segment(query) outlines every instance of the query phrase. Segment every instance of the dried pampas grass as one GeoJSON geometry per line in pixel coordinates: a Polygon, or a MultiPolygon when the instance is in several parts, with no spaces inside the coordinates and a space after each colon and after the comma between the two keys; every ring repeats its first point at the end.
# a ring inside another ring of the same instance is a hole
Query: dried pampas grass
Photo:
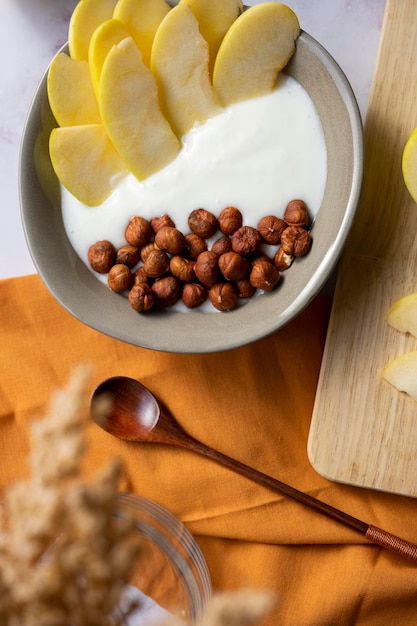
{"type": "Polygon", "coordinates": [[[85,484],[81,478],[80,464],[85,447],[84,429],[85,417],[82,408],[88,371],[81,367],[73,375],[66,389],[55,393],[51,401],[45,418],[34,423],[31,429],[32,449],[29,459],[30,477],[9,487],[4,496],[0,522],[0,623],[5,626],[81,626],[114,625],[111,615],[129,578],[140,549],[139,541],[132,535],[130,524],[123,524],[114,517],[121,467],[115,460],[100,472],[92,484],[85,484]]]}
{"type": "MultiPolygon", "coordinates": [[[[81,461],[86,446],[84,431],[86,416],[83,409],[85,388],[89,375],[88,368],[77,368],[65,389],[58,391],[52,397],[46,416],[31,426],[32,448],[29,458],[30,477],[14,484],[7,489],[0,507],[0,625],[8,626],[122,626],[137,605],[128,607],[123,615],[115,612],[141,551],[141,542],[132,531],[133,525],[126,519],[123,523],[116,517],[118,488],[122,466],[113,460],[97,476],[90,485],[82,480],[81,461]]],[[[200,626],[251,626],[271,609],[273,601],[269,594],[250,590],[215,594],[210,601],[200,626]]]]}

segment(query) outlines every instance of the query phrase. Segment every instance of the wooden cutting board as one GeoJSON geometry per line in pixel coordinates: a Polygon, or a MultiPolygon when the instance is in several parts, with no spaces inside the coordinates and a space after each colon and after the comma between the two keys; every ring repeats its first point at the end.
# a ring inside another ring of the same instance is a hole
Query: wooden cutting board
{"type": "Polygon", "coordinates": [[[417,3],[413,0],[387,0],[381,38],[365,127],[365,164],[362,196],[353,228],[341,260],[308,443],[309,458],[317,472],[334,481],[417,497],[417,402],[396,390],[380,377],[384,366],[397,355],[417,349],[417,340],[388,327],[384,321],[386,311],[394,301],[407,294],[417,290],[417,204],[413,202],[404,185],[401,168],[402,151],[409,135],[417,125],[417,3]]]}

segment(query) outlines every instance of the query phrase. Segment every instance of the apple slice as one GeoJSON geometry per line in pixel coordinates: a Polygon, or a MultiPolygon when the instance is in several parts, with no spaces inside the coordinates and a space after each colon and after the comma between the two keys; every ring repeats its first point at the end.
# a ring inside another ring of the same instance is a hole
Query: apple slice
{"type": "Polygon", "coordinates": [[[59,53],[52,61],[48,72],[47,85],[47,90],[50,106],[57,123],[61,126],[68,126],[86,124],[95,124],[101,122],[98,105],[93,89],[89,66],[86,61],[73,60],[65,53],[59,53]]]}
{"type": "Polygon", "coordinates": [[[142,54],[142,59],[145,65],[149,67],[150,63],[151,51],[155,33],[160,23],[171,8],[165,0],[118,0],[114,12],[113,17],[120,20],[133,38],[135,42],[142,54]]]}
{"type": "Polygon", "coordinates": [[[113,12],[116,4],[116,0],[80,0],[73,12],[70,21],[68,39],[70,56],[74,59],[87,61],[90,40],[93,33],[100,24],[113,16],[113,12]]]}
{"type": "Polygon", "coordinates": [[[417,293],[411,293],[397,300],[389,309],[386,314],[385,319],[386,323],[397,330],[404,333],[409,333],[415,337],[417,337],[417,293]]]}
{"type": "Polygon", "coordinates": [[[213,73],[213,82],[214,88],[224,106],[271,92],[275,85],[279,73],[286,65],[295,51],[295,42],[300,32],[299,22],[294,12],[288,6],[275,2],[265,2],[251,7],[237,18],[226,34],[218,51],[213,73]]]}
{"type": "Polygon", "coordinates": [[[102,124],[75,126],[53,129],[50,136],[49,148],[52,165],[59,180],[75,197],[88,206],[96,206],[105,201],[112,191],[115,179],[128,173],[125,165],[112,145],[102,124]]]}
{"type": "Polygon", "coordinates": [[[243,5],[241,0],[210,0],[210,3],[205,0],[180,0],[180,4],[187,4],[193,12],[198,22],[200,31],[202,35],[209,44],[209,68],[210,74],[212,73],[216,56],[221,43],[227,31],[243,10],[243,5]]]}
{"type": "Polygon", "coordinates": [[[108,54],[112,47],[130,35],[121,21],[117,19],[112,18],[101,23],[94,32],[91,38],[89,48],[88,58],[93,86],[95,93],[98,94],[100,76],[104,62],[108,54]]]}
{"type": "Polygon", "coordinates": [[[186,133],[197,123],[204,123],[208,118],[217,114],[221,109],[214,95],[210,80],[208,67],[209,57],[209,49],[207,43],[200,33],[197,19],[187,4],[179,4],[168,13],[157,30],[154,41],[151,58],[151,69],[157,79],[162,109],[178,137],[182,137],[186,133]]]}
{"type": "Polygon", "coordinates": [[[135,177],[142,180],[161,169],[176,157],[180,149],[180,144],[160,109],[156,80],[149,68],[144,65],[141,59],[141,54],[132,38],[128,37],[111,49],[104,63],[101,75],[99,91],[99,106],[104,125],[111,141],[135,177]]]}
{"type": "Polygon", "coordinates": [[[408,138],[403,151],[402,160],[402,170],[404,181],[408,191],[415,202],[417,202],[417,128],[415,128],[408,138]]]}
{"type": "Polygon", "coordinates": [[[417,400],[417,351],[412,351],[398,356],[385,367],[382,373],[382,377],[399,391],[405,392],[414,399],[417,400]]]}

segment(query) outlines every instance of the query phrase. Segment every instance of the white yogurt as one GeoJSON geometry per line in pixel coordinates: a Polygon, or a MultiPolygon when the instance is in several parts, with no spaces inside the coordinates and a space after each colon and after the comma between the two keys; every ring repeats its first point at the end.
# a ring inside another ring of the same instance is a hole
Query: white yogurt
{"type": "Polygon", "coordinates": [[[168,213],[181,231],[188,233],[187,219],[192,210],[203,207],[217,215],[227,206],[236,206],[244,215],[244,224],[256,227],[260,218],[272,214],[282,218],[287,203],[293,199],[304,199],[312,217],[316,215],[322,201],[326,181],[327,159],[323,132],[317,112],[306,91],[293,78],[282,75],[275,90],[270,94],[227,107],[222,113],[193,129],[183,139],[183,146],[177,158],[162,170],[142,182],[129,175],[117,184],[111,196],[101,206],[86,207],[66,190],[62,188],[62,210],[65,229],[72,245],[79,256],[87,263],[88,248],[98,240],[107,239],[117,247],[125,245],[124,232],[129,219],[136,214],[149,219],[168,213]]]}

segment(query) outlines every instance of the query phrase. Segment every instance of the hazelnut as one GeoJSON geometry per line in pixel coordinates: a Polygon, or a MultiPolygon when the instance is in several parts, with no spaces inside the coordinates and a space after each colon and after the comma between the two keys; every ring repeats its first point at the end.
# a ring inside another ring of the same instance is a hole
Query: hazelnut
{"type": "Polygon", "coordinates": [[[228,311],[233,309],[237,306],[238,300],[238,295],[237,290],[234,284],[229,282],[220,282],[211,286],[209,292],[209,298],[213,306],[220,311],[228,311]]]}
{"type": "Polygon", "coordinates": [[[211,247],[211,250],[220,256],[220,255],[225,253],[231,251],[231,241],[229,237],[227,235],[216,240],[211,247]]]}
{"type": "Polygon", "coordinates": [[[286,224],[283,219],[270,215],[262,218],[258,223],[257,228],[263,240],[268,244],[273,245],[278,245],[281,241],[281,236],[283,231],[286,227],[286,224]]]}
{"type": "Polygon", "coordinates": [[[130,219],[127,227],[125,231],[125,238],[128,243],[133,246],[140,248],[147,244],[150,240],[152,235],[152,229],[149,222],[144,218],[140,216],[135,216],[130,219]]]}
{"type": "Polygon", "coordinates": [[[121,293],[127,290],[131,286],[133,278],[132,273],[129,267],[123,264],[117,264],[113,265],[108,274],[108,285],[114,292],[121,293]]]}
{"type": "Polygon", "coordinates": [[[307,206],[304,201],[300,200],[294,200],[289,202],[286,208],[284,215],[284,219],[286,223],[290,226],[308,227],[311,221],[308,212],[307,206]]]}
{"type": "Polygon", "coordinates": [[[144,267],[140,265],[135,271],[133,275],[133,280],[134,284],[147,283],[149,283],[149,278],[150,278],[147,274],[144,267]]]}
{"type": "Polygon", "coordinates": [[[147,257],[152,250],[159,249],[155,242],[150,242],[141,249],[140,254],[141,261],[144,263],[147,257]]]}
{"type": "Polygon", "coordinates": [[[194,267],[195,274],[200,282],[209,287],[217,282],[219,273],[218,264],[218,255],[211,251],[206,251],[201,253],[198,257],[194,267]]]}
{"type": "Polygon", "coordinates": [[[250,226],[242,226],[233,234],[231,239],[232,243],[232,250],[243,256],[254,256],[259,250],[262,241],[259,232],[254,228],[250,226]]]}
{"type": "Polygon", "coordinates": [[[226,235],[231,235],[242,226],[243,220],[242,214],[237,208],[233,207],[226,207],[221,213],[218,219],[219,228],[222,233],[226,235]]]}
{"type": "Polygon", "coordinates": [[[195,282],[196,278],[194,270],[194,261],[189,260],[179,255],[176,255],[171,258],[170,263],[170,270],[173,275],[180,280],[185,283],[190,283],[195,282]]]}
{"type": "Polygon", "coordinates": [[[294,260],[294,256],[286,253],[281,246],[277,251],[274,257],[274,265],[279,271],[283,271],[289,268],[294,260]]]}
{"type": "Polygon", "coordinates": [[[280,279],[280,275],[278,269],[271,263],[265,260],[261,260],[253,266],[250,275],[250,283],[258,289],[271,292],[278,283],[280,279]]]}
{"type": "Polygon", "coordinates": [[[202,285],[198,283],[188,283],[183,286],[182,299],[183,303],[189,308],[197,308],[206,301],[207,297],[207,292],[206,288],[202,285]]]}
{"type": "Polygon", "coordinates": [[[116,250],[112,243],[106,240],[101,240],[91,245],[88,251],[88,260],[92,269],[98,273],[103,274],[107,273],[115,262],[116,256],[116,250]]]}
{"type": "Polygon", "coordinates": [[[152,218],[150,222],[152,228],[155,234],[159,230],[164,226],[175,227],[175,224],[171,218],[168,214],[165,214],[159,217],[153,218],[152,218]]]}
{"type": "Polygon", "coordinates": [[[130,304],[132,308],[139,312],[144,312],[150,310],[154,306],[156,298],[154,293],[149,285],[145,283],[138,283],[133,286],[130,290],[128,295],[128,299],[130,304]]]}
{"type": "Polygon", "coordinates": [[[311,238],[308,232],[303,227],[295,226],[289,226],[282,232],[281,243],[282,249],[288,254],[296,257],[300,257],[304,255],[309,251],[311,243],[311,238]]]}
{"type": "Polygon", "coordinates": [[[220,271],[227,280],[240,280],[249,272],[249,263],[245,258],[235,252],[231,251],[223,254],[218,258],[218,263],[220,271]]]}
{"type": "Polygon", "coordinates": [[[125,245],[120,248],[117,252],[116,259],[115,263],[120,263],[126,265],[130,268],[132,268],[139,262],[140,258],[140,250],[136,247],[129,245],[125,245]]]}
{"type": "Polygon", "coordinates": [[[171,254],[177,254],[182,251],[185,247],[186,243],[185,238],[181,231],[180,231],[174,227],[166,226],[160,228],[155,235],[155,244],[161,249],[171,254]]]}
{"type": "Polygon", "coordinates": [[[210,238],[214,235],[218,228],[218,220],[213,214],[203,208],[193,210],[189,216],[188,220],[188,224],[191,231],[204,239],[210,238]]]}
{"type": "Polygon", "coordinates": [[[250,259],[250,263],[252,267],[254,265],[258,262],[262,260],[266,260],[267,261],[272,262],[268,255],[265,252],[261,250],[259,251],[258,251],[254,257],[250,259]]]}
{"type": "Polygon", "coordinates": [[[256,291],[256,287],[251,284],[249,278],[244,278],[234,282],[236,286],[238,292],[238,296],[244,298],[250,298],[254,295],[256,291]]]}
{"type": "Polygon", "coordinates": [[[151,288],[156,297],[156,306],[160,308],[168,307],[174,305],[179,300],[181,293],[181,284],[179,280],[173,276],[167,276],[154,282],[151,288]]]}
{"type": "Polygon", "coordinates": [[[194,233],[189,234],[185,235],[186,247],[187,256],[192,260],[196,260],[201,252],[207,251],[208,247],[205,241],[199,236],[194,233]]]}
{"type": "Polygon", "coordinates": [[[169,263],[170,263],[168,255],[162,250],[155,249],[150,252],[145,261],[143,266],[146,273],[148,277],[153,278],[159,278],[165,274],[169,269],[169,263]]]}

